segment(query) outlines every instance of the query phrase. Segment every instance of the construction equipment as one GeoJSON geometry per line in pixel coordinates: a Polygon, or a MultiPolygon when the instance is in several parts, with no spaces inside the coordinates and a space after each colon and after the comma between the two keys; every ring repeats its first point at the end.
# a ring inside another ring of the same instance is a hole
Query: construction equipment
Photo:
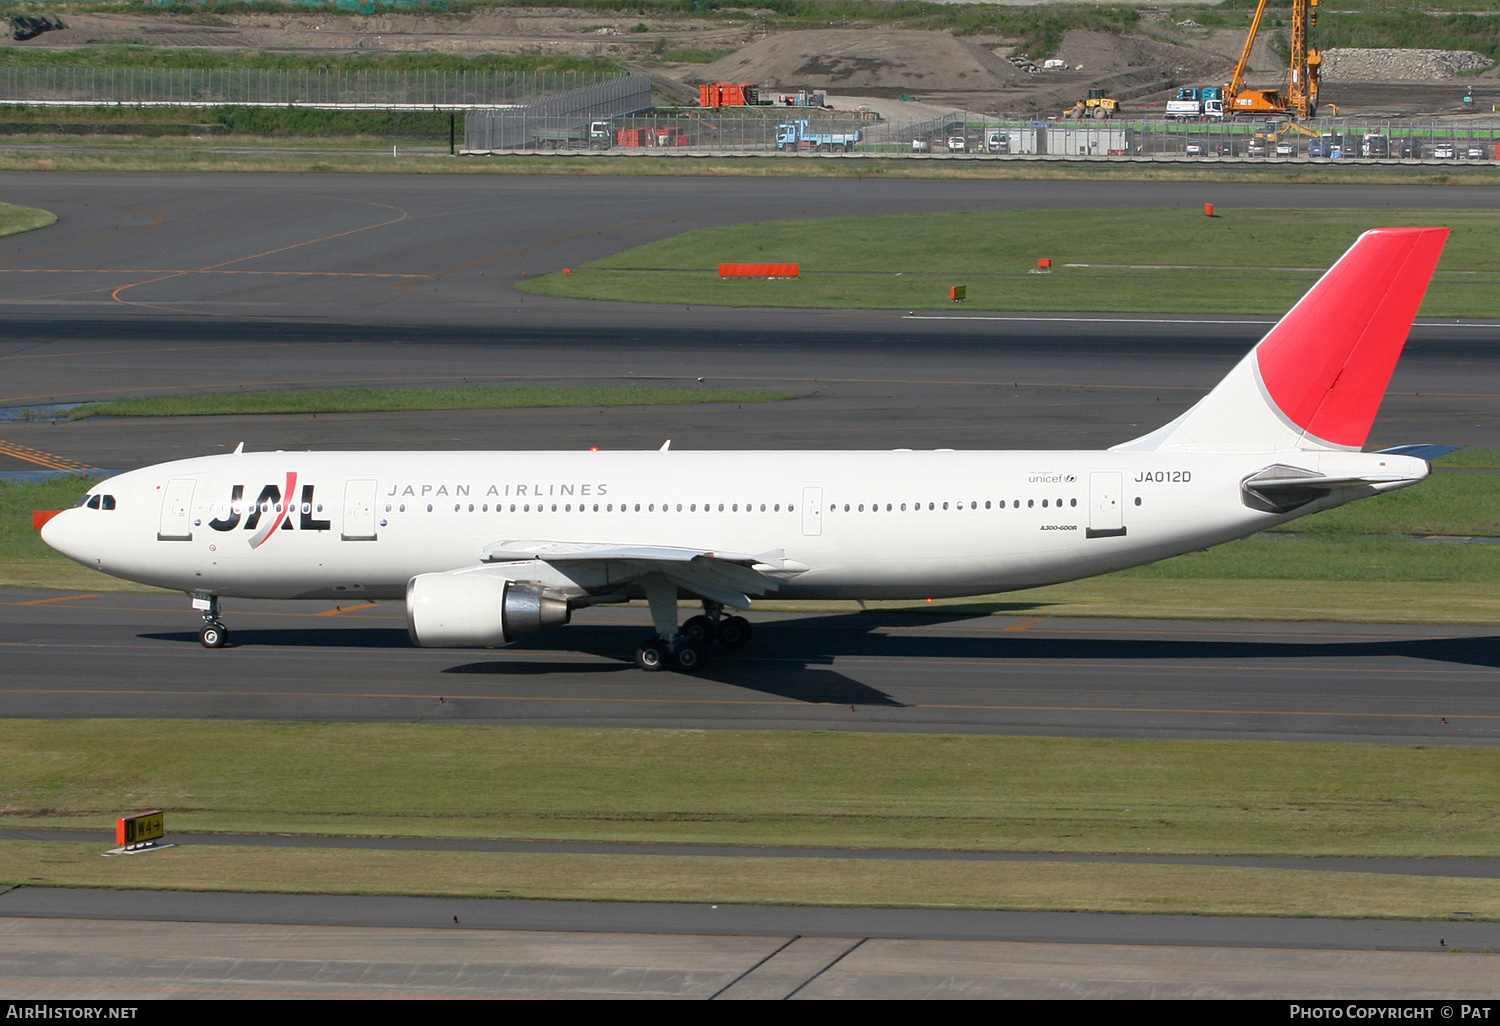
{"type": "Polygon", "coordinates": [[[1120,112],[1120,104],[1117,98],[1107,97],[1104,89],[1090,89],[1087,98],[1079,101],[1063,112],[1063,119],[1106,119],[1114,117],[1120,112]]]}
{"type": "Polygon", "coordinates": [[[1165,116],[1169,119],[1222,119],[1224,114],[1223,87],[1185,87],[1178,90],[1176,98],[1167,102],[1165,116]]]}
{"type": "Polygon", "coordinates": [[[1292,0],[1292,32],[1290,66],[1287,102],[1300,118],[1316,117],[1322,56],[1320,50],[1310,48],[1308,35],[1310,28],[1316,25],[1319,0],[1292,0]]]}
{"type": "Polygon", "coordinates": [[[537,131],[532,138],[531,147],[538,149],[609,149],[616,137],[610,122],[600,120],[562,128],[542,129],[537,131]]]}
{"type": "Polygon", "coordinates": [[[1229,114],[1240,115],[1288,114],[1303,118],[1316,116],[1322,55],[1320,51],[1308,47],[1308,29],[1316,24],[1318,0],[1292,0],[1292,31],[1290,65],[1285,96],[1278,90],[1246,88],[1245,73],[1253,46],[1268,0],[1260,0],[1231,80],[1226,89],[1229,114]]]}
{"type": "Polygon", "coordinates": [[[792,122],[778,125],[776,137],[778,150],[787,150],[852,151],[856,143],[862,140],[862,131],[858,130],[851,132],[825,132],[821,133],[809,131],[810,122],[806,120],[797,120],[792,122]]]}
{"type": "Polygon", "coordinates": [[[761,104],[758,92],[758,83],[727,83],[719,82],[700,85],[699,105],[706,108],[717,107],[756,106],[761,104]]]}

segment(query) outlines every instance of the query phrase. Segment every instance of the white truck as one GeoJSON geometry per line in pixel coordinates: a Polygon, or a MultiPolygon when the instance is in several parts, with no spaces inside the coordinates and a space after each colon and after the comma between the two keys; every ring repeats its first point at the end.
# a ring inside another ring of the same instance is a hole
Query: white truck
{"type": "Polygon", "coordinates": [[[1165,116],[1169,119],[1201,119],[1222,120],[1225,115],[1222,89],[1218,87],[1180,88],[1177,97],[1167,102],[1165,116]]]}

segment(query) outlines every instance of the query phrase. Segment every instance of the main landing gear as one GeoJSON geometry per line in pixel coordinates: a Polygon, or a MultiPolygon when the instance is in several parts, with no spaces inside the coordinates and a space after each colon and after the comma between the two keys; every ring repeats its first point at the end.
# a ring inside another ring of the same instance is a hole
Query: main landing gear
{"type": "Polygon", "coordinates": [[[714,641],[731,650],[743,648],[750,641],[751,625],[745,618],[738,615],[724,618],[722,604],[703,600],[705,613],[691,617],[678,629],[676,622],[677,586],[664,578],[649,578],[643,581],[657,634],[635,650],[635,663],[641,670],[656,671],[670,667],[689,673],[701,670],[706,663],[708,645],[714,641]]]}
{"type": "Polygon", "coordinates": [[[219,618],[219,605],[217,596],[197,593],[192,596],[192,606],[201,612],[204,624],[199,633],[200,643],[207,648],[223,648],[227,643],[230,634],[219,618]]]}

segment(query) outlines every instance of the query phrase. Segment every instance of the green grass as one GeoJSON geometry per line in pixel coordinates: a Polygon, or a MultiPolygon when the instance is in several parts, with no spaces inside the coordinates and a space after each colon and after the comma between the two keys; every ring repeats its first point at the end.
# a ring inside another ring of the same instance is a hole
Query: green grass
{"type": "MultiPolygon", "coordinates": [[[[1500,537],[1500,474],[1446,473],[1439,469],[1419,485],[1366,499],[1296,520],[1277,530],[1302,534],[1333,535],[1473,535],[1500,537]]],[[[1476,451],[1476,459],[1484,459],[1489,451],[1476,451]]]]}
{"type": "Polygon", "coordinates": [[[732,306],[916,309],[957,308],[948,298],[949,285],[967,286],[965,309],[1155,312],[1281,313],[1364,231],[1378,226],[1429,225],[1454,229],[1421,313],[1428,316],[1493,316],[1500,283],[1500,223],[1486,211],[1429,210],[1419,211],[1223,209],[1210,219],[1198,208],[1158,210],[1074,210],[892,215],[763,223],[700,230],[627,251],[578,268],[521,283],[523,291],[578,298],[732,306]],[[799,262],[803,277],[793,280],[719,279],[719,262],[799,262]],[[1053,260],[1051,274],[1031,274],[1042,256],[1053,260]],[[1296,224],[1299,246],[1286,247],[1287,231],[1296,224]]]}
{"type": "Polygon", "coordinates": [[[505,387],[470,387],[442,389],[322,389],[191,394],[125,399],[77,407],[69,414],[73,420],[99,416],[209,416],[247,414],[345,413],[461,409],[502,409],[544,407],[584,407],[778,401],[796,398],[790,393],[727,389],[505,387]]]}
{"type": "Polygon", "coordinates": [[[49,211],[0,203],[0,237],[7,236],[49,226],[57,221],[57,216],[49,211]]]}
{"type": "Polygon", "coordinates": [[[644,901],[855,907],[906,907],[1443,920],[1459,910],[1476,919],[1500,919],[1500,896],[1489,879],[1148,864],[726,857],[634,855],[425,852],[190,845],[169,849],[145,858],[100,859],[101,843],[0,842],[1,881],[33,886],[293,893],[385,894],[528,899],[644,901]]]}
{"type": "Polygon", "coordinates": [[[1500,545],[1421,542],[1402,536],[1325,535],[1312,537],[1290,537],[1270,535],[1247,538],[1146,566],[1118,572],[1120,578],[1205,580],[1210,579],[1252,579],[1268,581],[1323,581],[1400,583],[1413,582],[1462,582],[1491,585],[1500,584],[1500,545]]]}
{"type": "Polygon", "coordinates": [[[880,733],[719,731],[175,721],[0,721],[0,770],[5,824],[108,827],[121,811],[162,807],[172,829],[354,835],[489,837],[1048,852],[1406,856],[1492,855],[1500,843],[1500,817],[1493,800],[1500,750],[1491,748],[912,735],[880,733]]]}
{"type": "MultiPolygon", "coordinates": [[[[458,71],[526,74],[540,72],[610,73],[622,70],[622,64],[611,58],[586,56],[485,54],[478,56],[417,52],[395,53],[295,53],[256,49],[228,50],[168,47],[123,43],[88,45],[58,49],[28,46],[0,46],[0,67],[87,66],[105,68],[162,68],[348,71],[458,71]]],[[[84,5],[69,5],[75,11],[84,5]]],[[[9,5],[0,4],[2,14],[9,5]]]]}
{"type": "Polygon", "coordinates": [[[1307,621],[1375,623],[1500,625],[1500,592],[1492,582],[1382,581],[1377,588],[1361,582],[1291,578],[1215,578],[1129,577],[1117,574],[1017,592],[931,602],[803,603],[784,601],[757,602],[757,608],[852,613],[862,608],[878,611],[934,612],[945,616],[957,611],[975,615],[1000,614],[1029,617],[1146,617],[1172,619],[1288,622],[1307,621]]]}
{"type": "Polygon", "coordinates": [[[1500,450],[1478,449],[1462,449],[1440,458],[1433,463],[1436,468],[1500,469],[1500,450]]]}

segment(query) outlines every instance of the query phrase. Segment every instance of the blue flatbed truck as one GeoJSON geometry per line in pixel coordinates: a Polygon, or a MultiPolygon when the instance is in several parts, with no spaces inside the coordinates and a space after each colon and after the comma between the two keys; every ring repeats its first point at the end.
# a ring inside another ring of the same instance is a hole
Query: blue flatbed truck
{"type": "Polygon", "coordinates": [[[862,132],[858,130],[840,133],[814,133],[808,131],[810,122],[806,120],[798,120],[793,122],[777,125],[777,150],[852,151],[856,143],[862,140],[862,132]]]}

